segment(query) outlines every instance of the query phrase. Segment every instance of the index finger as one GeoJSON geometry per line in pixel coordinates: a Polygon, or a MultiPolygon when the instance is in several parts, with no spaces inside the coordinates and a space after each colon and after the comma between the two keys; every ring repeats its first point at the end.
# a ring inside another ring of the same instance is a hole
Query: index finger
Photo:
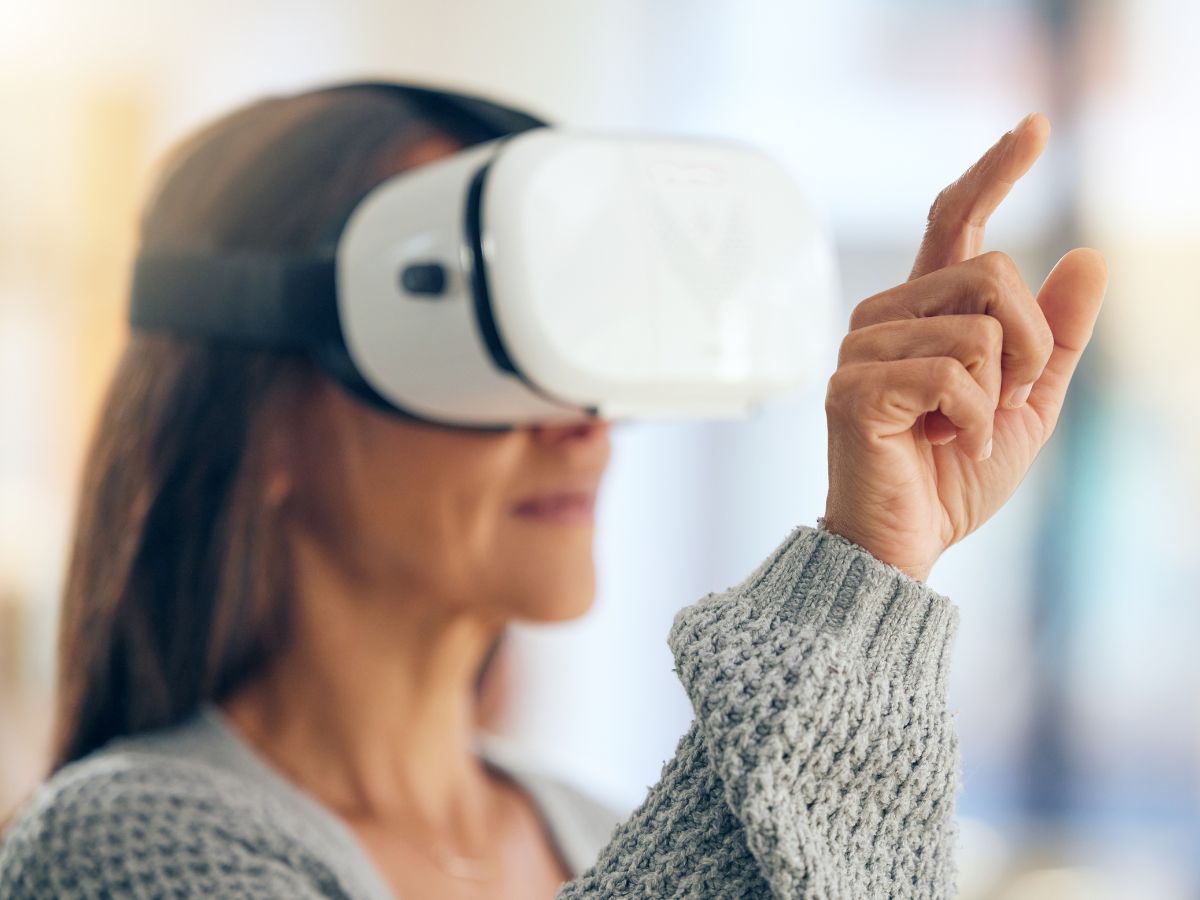
{"type": "Polygon", "coordinates": [[[956,181],[941,192],[930,209],[926,231],[909,280],[979,255],[982,248],[985,226],[988,219],[1007,195],[1016,181],[1028,171],[1042,152],[1048,140],[1050,128],[1049,120],[1041,113],[1031,113],[994,145],[956,181]]]}

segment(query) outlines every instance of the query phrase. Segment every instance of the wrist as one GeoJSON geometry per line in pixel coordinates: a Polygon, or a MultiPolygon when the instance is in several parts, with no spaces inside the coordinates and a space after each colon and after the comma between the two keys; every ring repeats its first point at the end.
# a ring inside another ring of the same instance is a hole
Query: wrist
{"type": "Polygon", "coordinates": [[[936,558],[926,561],[918,554],[900,551],[888,542],[874,540],[851,525],[827,514],[818,518],[816,528],[841,537],[868,553],[876,559],[898,570],[914,580],[921,582],[927,581],[936,558]]]}

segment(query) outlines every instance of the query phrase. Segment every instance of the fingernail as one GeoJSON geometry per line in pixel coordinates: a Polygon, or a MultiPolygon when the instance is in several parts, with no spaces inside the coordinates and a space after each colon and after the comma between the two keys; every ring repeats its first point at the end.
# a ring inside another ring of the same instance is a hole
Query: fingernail
{"type": "Polygon", "coordinates": [[[993,440],[989,438],[989,440],[985,447],[982,455],[980,458],[981,460],[985,460],[991,457],[993,448],[993,440]]]}
{"type": "Polygon", "coordinates": [[[1027,384],[1014,391],[1010,399],[1008,404],[1010,408],[1018,408],[1024,405],[1031,393],[1034,384],[1027,384]]]}
{"type": "Polygon", "coordinates": [[[945,438],[941,440],[937,441],[931,441],[931,443],[937,446],[943,446],[950,443],[957,437],[957,433],[953,433],[945,438]]]}

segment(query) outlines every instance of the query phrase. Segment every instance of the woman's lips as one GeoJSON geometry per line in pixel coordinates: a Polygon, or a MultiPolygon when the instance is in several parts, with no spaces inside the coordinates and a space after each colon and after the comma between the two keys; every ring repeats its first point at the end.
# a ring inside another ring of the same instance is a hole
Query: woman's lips
{"type": "Polygon", "coordinates": [[[590,522],[594,517],[595,493],[571,492],[544,496],[530,499],[515,506],[513,510],[515,515],[540,521],[555,522],[590,522]]]}

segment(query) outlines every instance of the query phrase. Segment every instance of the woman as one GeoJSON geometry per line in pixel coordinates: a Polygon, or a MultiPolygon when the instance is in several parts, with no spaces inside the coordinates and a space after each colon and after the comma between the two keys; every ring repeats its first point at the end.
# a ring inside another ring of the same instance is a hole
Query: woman
{"type": "MultiPolygon", "coordinates": [[[[126,895],[300,897],[951,896],[958,749],[944,690],[957,608],[923,583],[940,552],[982,524],[1011,494],[1050,433],[1103,298],[1104,261],[1089,249],[1068,253],[1033,297],[1006,256],[980,253],[985,220],[1045,146],[1048,124],[1031,115],[937,199],[911,280],[858,305],[828,392],[830,490],[821,527],[797,527],[747,580],[680,611],[668,639],[697,717],[643,803],[626,821],[484,741],[474,728],[474,690],[482,663],[510,620],[556,621],[584,613],[594,594],[590,505],[609,456],[608,423],[597,420],[487,434],[404,421],[340,388],[310,360],[280,351],[134,334],[115,374],[88,462],[63,608],[54,774],[20,813],[0,851],[0,898],[126,895]],[[543,498],[570,492],[584,499],[566,514],[543,498]]],[[[402,103],[375,90],[340,89],[266,100],[227,116],[186,142],[172,157],[144,214],[142,248],[311,251],[367,191],[391,174],[539,121],[496,104],[402,103]]]]}

